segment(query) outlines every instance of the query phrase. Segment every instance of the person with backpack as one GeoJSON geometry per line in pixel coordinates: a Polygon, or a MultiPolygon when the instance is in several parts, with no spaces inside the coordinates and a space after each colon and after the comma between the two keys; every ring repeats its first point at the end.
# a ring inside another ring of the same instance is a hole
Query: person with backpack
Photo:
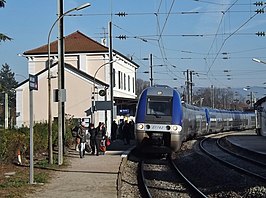
{"type": "Polygon", "coordinates": [[[78,131],[77,136],[80,140],[79,149],[80,158],[83,158],[85,155],[85,150],[86,136],[86,132],[85,123],[82,122],[80,126],[79,127],[78,131]]]}

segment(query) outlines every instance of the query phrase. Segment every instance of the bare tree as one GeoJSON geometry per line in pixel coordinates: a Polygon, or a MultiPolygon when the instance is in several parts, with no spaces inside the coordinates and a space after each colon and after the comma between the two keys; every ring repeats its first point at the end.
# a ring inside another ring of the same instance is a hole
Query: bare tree
{"type": "Polygon", "coordinates": [[[141,79],[137,79],[136,82],[136,95],[139,96],[144,89],[148,87],[149,87],[150,82],[149,81],[145,81],[141,79]]]}
{"type": "Polygon", "coordinates": [[[236,97],[234,93],[231,89],[223,88],[218,88],[212,87],[214,88],[200,88],[193,96],[193,101],[194,105],[200,106],[200,105],[209,107],[213,107],[219,109],[236,109],[241,110],[246,107],[246,105],[243,97],[239,95],[236,97]]]}

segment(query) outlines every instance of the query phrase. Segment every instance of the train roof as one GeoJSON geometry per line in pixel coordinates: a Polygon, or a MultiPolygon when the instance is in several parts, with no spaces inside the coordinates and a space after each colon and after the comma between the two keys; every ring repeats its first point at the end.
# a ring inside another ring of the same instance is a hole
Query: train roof
{"type": "Polygon", "coordinates": [[[173,91],[174,89],[168,86],[164,87],[166,86],[151,86],[153,87],[149,87],[144,90],[147,90],[147,95],[160,96],[173,96],[173,91]]]}
{"type": "Polygon", "coordinates": [[[152,87],[159,87],[168,88],[172,88],[170,86],[166,85],[155,85],[152,87]]]}
{"type": "Polygon", "coordinates": [[[208,107],[203,107],[206,109],[210,112],[214,112],[217,113],[215,112],[220,113],[228,113],[241,114],[245,113],[246,114],[250,113],[254,113],[254,111],[244,111],[236,110],[222,109],[215,109],[208,107]]]}

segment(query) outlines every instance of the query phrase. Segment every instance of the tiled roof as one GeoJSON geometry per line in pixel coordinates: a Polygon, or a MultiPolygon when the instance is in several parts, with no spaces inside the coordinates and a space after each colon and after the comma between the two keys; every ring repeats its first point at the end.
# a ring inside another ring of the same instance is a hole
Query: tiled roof
{"type": "MultiPolygon", "coordinates": [[[[85,35],[79,31],[77,31],[65,37],[65,54],[72,53],[84,53],[88,52],[92,53],[99,52],[108,52],[108,48],[105,46],[93,40],[85,35]]],[[[47,44],[40,47],[24,52],[24,55],[28,55],[47,54],[48,52],[48,46],[47,44]]],[[[53,41],[55,42],[50,43],[50,50],[51,54],[56,53],[57,53],[58,41],[53,41]]]]}

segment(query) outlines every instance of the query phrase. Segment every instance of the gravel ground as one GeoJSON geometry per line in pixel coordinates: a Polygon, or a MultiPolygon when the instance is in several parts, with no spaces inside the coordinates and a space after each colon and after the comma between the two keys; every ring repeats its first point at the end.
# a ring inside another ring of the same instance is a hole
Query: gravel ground
{"type": "Polygon", "coordinates": [[[138,162],[128,160],[124,173],[122,177],[122,184],[121,193],[121,197],[130,197],[128,198],[137,197],[141,197],[141,195],[138,186],[138,181],[137,177],[138,173],[137,174],[138,166],[138,162]]]}
{"type": "MultiPolygon", "coordinates": [[[[238,173],[224,166],[208,157],[203,154],[198,147],[198,140],[191,140],[183,144],[179,152],[174,154],[175,162],[185,175],[192,180],[195,185],[199,187],[205,193],[209,195],[207,196],[212,198],[221,197],[232,197],[239,198],[245,197],[249,198],[254,197],[266,197],[266,185],[255,179],[238,173]]],[[[138,163],[136,159],[129,158],[122,179],[123,180],[121,192],[122,197],[141,197],[140,192],[138,188],[137,171],[138,167],[138,163]]]]}
{"type": "Polygon", "coordinates": [[[175,155],[176,159],[175,162],[188,178],[191,178],[195,185],[200,187],[200,189],[211,197],[266,197],[266,185],[257,180],[238,173],[224,166],[208,157],[204,155],[200,152],[196,141],[187,141],[182,147],[181,151],[175,155]]]}

